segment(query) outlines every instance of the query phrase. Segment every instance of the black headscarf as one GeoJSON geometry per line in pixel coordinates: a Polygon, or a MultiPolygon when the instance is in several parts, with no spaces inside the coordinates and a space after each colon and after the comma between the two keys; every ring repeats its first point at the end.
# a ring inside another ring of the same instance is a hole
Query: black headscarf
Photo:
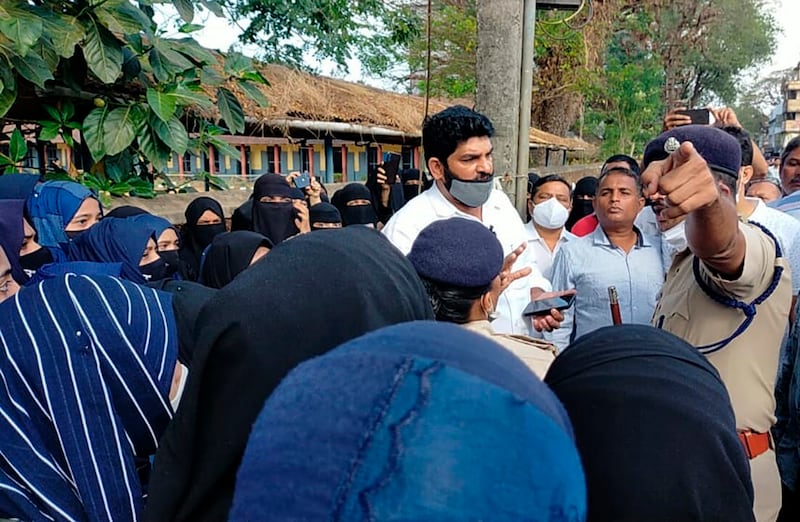
{"type": "Polygon", "coordinates": [[[405,202],[409,201],[418,195],[423,191],[423,178],[420,173],[419,169],[404,169],[399,172],[403,187],[403,191],[405,202]],[[417,182],[412,184],[407,184],[410,182],[417,182]]]}
{"type": "Polygon", "coordinates": [[[252,212],[253,205],[252,194],[251,197],[241,205],[234,210],[231,219],[231,231],[235,231],[244,230],[253,231],[252,212]]]}
{"type": "Polygon", "coordinates": [[[0,247],[4,252],[9,262],[12,277],[17,283],[21,285],[27,282],[29,278],[23,270],[20,260],[20,253],[24,240],[23,217],[23,211],[25,204],[25,200],[0,200],[0,247]]]}
{"type": "Polygon", "coordinates": [[[595,197],[598,183],[597,177],[588,176],[581,179],[577,182],[573,191],[572,202],[572,209],[565,225],[567,230],[571,230],[572,226],[580,219],[594,212],[592,201],[583,199],[579,199],[579,196],[588,196],[595,197]]]}
{"type": "Polygon", "coordinates": [[[588,487],[589,521],[638,521],[659,522],[724,521],[728,522],[753,521],[753,492],[748,461],[736,432],[734,416],[727,391],[717,372],[697,350],[676,336],[647,326],[628,325],[602,328],[579,339],[556,358],[545,379],[564,405],[572,421],[577,443],[584,465],[588,487]]]}
{"type": "Polygon", "coordinates": [[[294,223],[297,215],[292,202],[270,203],[260,201],[261,198],[266,196],[296,198],[297,195],[282,176],[275,174],[264,174],[256,180],[253,191],[252,216],[253,230],[269,238],[274,244],[278,244],[290,237],[296,235],[300,232],[294,223]]]}
{"type": "Polygon", "coordinates": [[[343,226],[358,225],[376,224],[378,219],[374,206],[374,202],[371,191],[364,185],[360,183],[350,183],[337,191],[333,196],[331,202],[339,211],[342,217],[343,226]],[[366,200],[371,201],[369,205],[348,206],[347,203],[355,200],[366,200]]]}
{"type": "Polygon", "coordinates": [[[335,223],[342,224],[342,218],[340,213],[336,207],[329,203],[322,202],[312,206],[309,211],[309,218],[312,231],[315,230],[314,223],[335,223]]]}
{"type": "Polygon", "coordinates": [[[209,287],[218,289],[224,287],[243,271],[249,267],[253,256],[258,248],[263,246],[271,249],[273,245],[269,239],[258,233],[249,231],[233,231],[216,236],[207,250],[202,265],[200,282],[209,287]]]}
{"type": "Polygon", "coordinates": [[[126,218],[149,213],[145,210],[131,205],[124,205],[122,206],[116,207],[111,210],[107,212],[105,217],[126,218]]]}
{"type": "Polygon", "coordinates": [[[293,367],[306,360],[324,353],[342,343],[383,326],[414,320],[434,318],[424,289],[409,261],[377,231],[358,227],[321,234],[306,234],[276,246],[262,263],[257,263],[220,291],[205,306],[198,319],[193,365],[180,407],[156,457],[146,515],[146,520],[226,520],[231,504],[235,478],[251,428],[266,398],[293,367]],[[319,285],[318,281],[335,281],[337,285],[319,285]]]}
{"type": "Polygon", "coordinates": [[[180,255],[181,259],[186,265],[190,278],[195,279],[198,273],[202,254],[204,250],[211,242],[215,236],[226,231],[224,212],[221,205],[215,200],[209,197],[202,196],[195,199],[188,205],[185,211],[186,222],[182,229],[181,248],[180,255]],[[206,210],[210,210],[221,218],[222,222],[216,225],[197,225],[198,220],[206,210]]]}

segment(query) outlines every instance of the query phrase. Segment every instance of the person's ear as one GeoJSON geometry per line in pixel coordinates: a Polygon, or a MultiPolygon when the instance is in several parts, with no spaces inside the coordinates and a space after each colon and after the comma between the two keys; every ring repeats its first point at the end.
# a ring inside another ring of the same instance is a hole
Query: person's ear
{"type": "Polygon", "coordinates": [[[752,178],[754,171],[752,166],[741,166],[739,174],[739,180],[743,187],[747,187],[746,186],[752,178]]]}
{"type": "Polygon", "coordinates": [[[444,176],[444,165],[437,157],[433,157],[428,160],[428,169],[432,177],[436,180],[443,180],[444,176]]]}

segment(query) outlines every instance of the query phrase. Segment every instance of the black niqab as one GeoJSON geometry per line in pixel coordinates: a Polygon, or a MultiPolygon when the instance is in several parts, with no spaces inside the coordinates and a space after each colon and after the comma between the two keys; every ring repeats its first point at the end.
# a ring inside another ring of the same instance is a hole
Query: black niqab
{"type": "MultiPolygon", "coordinates": [[[[261,202],[262,197],[282,197],[295,199],[298,195],[288,184],[282,176],[275,174],[264,174],[256,180],[253,191],[252,216],[253,230],[269,238],[274,244],[278,244],[288,238],[298,234],[299,230],[295,224],[297,215],[292,202],[261,202]]],[[[299,198],[303,198],[302,193],[299,198]]]]}
{"type": "Polygon", "coordinates": [[[258,233],[249,231],[235,231],[218,235],[206,251],[201,270],[201,283],[212,288],[219,289],[230,283],[238,275],[249,267],[253,256],[259,247],[273,248],[273,245],[269,239],[258,233]]]}
{"type": "Polygon", "coordinates": [[[404,198],[406,203],[421,193],[424,189],[423,182],[423,177],[418,169],[404,169],[399,172],[403,187],[404,198]],[[413,182],[410,185],[409,182],[413,182]]]}
{"type": "Polygon", "coordinates": [[[234,210],[231,219],[231,231],[238,231],[242,230],[249,231],[253,231],[252,212],[253,205],[252,194],[251,197],[241,205],[234,210]]]}
{"type": "Polygon", "coordinates": [[[716,370],[696,349],[677,337],[649,326],[627,325],[602,328],[580,338],[556,358],[544,379],[564,405],[572,421],[587,480],[589,514],[588,521],[611,521],[685,522],[698,521],[753,522],[753,493],[749,465],[736,431],[734,416],[727,391],[716,370]]]}
{"type": "Polygon", "coordinates": [[[276,246],[262,263],[257,263],[220,291],[205,305],[197,321],[193,366],[178,412],[163,438],[156,456],[146,514],[147,521],[225,520],[230,510],[236,475],[252,426],[266,399],[284,377],[297,364],[328,351],[346,341],[387,325],[416,320],[434,319],[425,291],[409,261],[377,231],[357,227],[320,234],[306,234],[276,246]]]}
{"type": "Polygon", "coordinates": [[[364,185],[360,183],[350,183],[337,191],[332,198],[332,203],[339,211],[342,217],[343,226],[376,224],[378,219],[375,210],[371,191],[364,185]],[[371,204],[365,205],[348,206],[348,202],[356,200],[367,200],[371,204]]]}
{"type": "Polygon", "coordinates": [[[198,273],[202,254],[204,250],[211,242],[215,236],[226,231],[224,212],[221,205],[212,198],[203,196],[195,199],[187,206],[185,213],[186,222],[182,229],[181,248],[180,252],[181,260],[185,263],[187,272],[192,279],[196,278],[198,273]],[[197,225],[197,222],[206,210],[210,210],[222,220],[221,224],[211,225],[197,225]]]}
{"type": "Polygon", "coordinates": [[[572,208],[565,226],[567,230],[571,230],[574,224],[582,218],[593,213],[594,211],[593,205],[591,200],[580,199],[579,196],[590,196],[593,198],[596,194],[598,183],[598,179],[592,176],[588,176],[581,179],[577,182],[573,191],[572,202],[572,208]]]}

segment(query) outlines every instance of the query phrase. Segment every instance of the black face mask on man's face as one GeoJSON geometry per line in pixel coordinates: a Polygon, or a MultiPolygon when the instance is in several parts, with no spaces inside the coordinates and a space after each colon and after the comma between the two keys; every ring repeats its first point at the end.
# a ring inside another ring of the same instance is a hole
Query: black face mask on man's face
{"type": "Polygon", "coordinates": [[[42,247],[33,252],[20,256],[20,264],[27,276],[32,277],[37,271],[41,267],[54,261],[52,254],[47,248],[42,247]]]}

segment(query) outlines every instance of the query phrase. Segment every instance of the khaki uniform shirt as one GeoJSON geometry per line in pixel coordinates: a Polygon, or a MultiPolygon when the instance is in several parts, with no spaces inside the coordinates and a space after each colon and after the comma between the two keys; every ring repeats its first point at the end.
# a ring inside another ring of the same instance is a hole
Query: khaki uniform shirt
{"type": "Polygon", "coordinates": [[[495,334],[489,321],[475,321],[462,325],[467,329],[485,336],[491,339],[505,348],[522,360],[530,370],[542,379],[555,358],[556,350],[553,344],[545,341],[520,335],[495,334]]]}
{"type": "MultiPolygon", "coordinates": [[[[723,296],[735,298],[748,304],[758,298],[771,284],[776,265],[785,267],[775,292],[756,308],[757,312],[753,321],[745,331],[722,349],[707,355],[709,361],[718,371],[729,392],[738,430],[750,430],[761,433],[768,431],[775,422],[775,408],[774,389],[783,335],[787,325],[792,296],[790,271],[783,258],[777,258],[774,241],[752,224],[739,223],[746,240],[746,253],[742,274],[737,280],[729,280],[716,276],[701,261],[700,274],[704,281],[723,296]]],[[[669,271],[653,319],[653,324],[682,338],[692,345],[700,347],[716,343],[731,336],[746,317],[742,311],[719,304],[707,296],[696,282],[692,266],[694,257],[688,249],[677,254],[669,271]]]]}

